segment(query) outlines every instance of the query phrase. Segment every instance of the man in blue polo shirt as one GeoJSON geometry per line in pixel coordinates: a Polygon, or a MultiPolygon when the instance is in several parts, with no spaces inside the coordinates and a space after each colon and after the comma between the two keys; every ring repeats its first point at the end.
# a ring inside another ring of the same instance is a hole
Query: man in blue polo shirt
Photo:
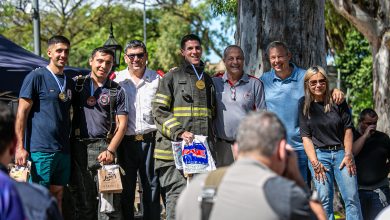
{"type": "Polygon", "coordinates": [[[91,220],[100,219],[122,219],[120,194],[114,194],[113,199],[113,204],[114,210],[101,212],[97,187],[97,169],[100,168],[100,163],[106,164],[110,164],[114,162],[116,151],[121,142],[127,128],[128,112],[126,106],[125,90],[108,78],[114,62],[114,51],[103,47],[93,49],[89,63],[91,67],[91,72],[89,76],[77,78],[74,99],[74,116],[72,122],[72,143],[71,147],[72,159],[72,167],[71,180],[69,186],[75,205],[73,214],[75,219],[91,220]]]}
{"type": "MultiPolygon", "coordinates": [[[[288,144],[292,146],[297,154],[300,171],[305,181],[307,182],[308,176],[308,159],[303,147],[302,141],[299,130],[298,107],[298,102],[300,98],[304,96],[304,77],[306,70],[300,68],[291,62],[292,55],[285,43],[278,41],[274,41],[269,44],[267,48],[267,52],[272,69],[268,72],[264,73],[260,78],[264,84],[265,100],[268,110],[276,113],[286,127],[288,144]]],[[[333,98],[336,103],[341,103],[344,97],[343,93],[340,90],[334,89],[332,94],[333,98]]]]}
{"type": "Polygon", "coordinates": [[[56,198],[60,208],[61,206],[63,188],[68,182],[70,174],[69,138],[70,132],[70,110],[72,95],[72,90],[74,86],[73,80],[62,73],[67,62],[70,48],[70,43],[68,39],[62,36],[55,36],[49,39],[47,52],[50,62],[48,66],[36,69],[29,73],[24,80],[20,93],[16,122],[17,147],[15,159],[17,165],[25,165],[28,157],[32,162],[32,168],[31,177],[32,181],[38,183],[47,187],[56,198]]]}
{"type": "Polygon", "coordinates": [[[254,77],[243,72],[244,60],[244,55],[242,50],[239,46],[231,45],[224,50],[224,55],[223,60],[226,68],[226,72],[217,74],[213,79],[216,91],[216,96],[217,110],[216,117],[214,124],[217,139],[216,148],[217,156],[216,161],[218,167],[230,165],[234,160],[232,150],[232,144],[234,143],[238,125],[243,117],[251,111],[261,110],[266,108],[264,97],[263,85],[261,81],[254,77]]]}

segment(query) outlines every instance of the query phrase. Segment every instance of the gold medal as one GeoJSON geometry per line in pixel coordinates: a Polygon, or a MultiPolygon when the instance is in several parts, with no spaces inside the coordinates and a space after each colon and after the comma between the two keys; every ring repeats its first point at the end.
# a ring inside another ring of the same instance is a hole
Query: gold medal
{"type": "Polygon", "coordinates": [[[66,94],[63,92],[61,92],[61,94],[60,92],[58,96],[61,101],[65,102],[67,99],[66,94]]]}
{"type": "Polygon", "coordinates": [[[87,105],[91,106],[91,107],[96,105],[96,98],[94,96],[90,96],[87,100],[87,105]]]}
{"type": "Polygon", "coordinates": [[[202,80],[198,80],[196,83],[196,87],[201,90],[205,88],[205,82],[202,80]]]}

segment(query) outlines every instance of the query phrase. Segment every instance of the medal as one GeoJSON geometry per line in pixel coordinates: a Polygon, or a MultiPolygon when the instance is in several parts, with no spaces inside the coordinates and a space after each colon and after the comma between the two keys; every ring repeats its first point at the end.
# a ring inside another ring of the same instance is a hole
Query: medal
{"type": "Polygon", "coordinates": [[[196,86],[199,90],[203,90],[205,87],[205,82],[202,80],[203,74],[205,72],[201,71],[203,72],[199,75],[196,69],[193,64],[191,64],[194,71],[198,79],[198,80],[195,85],[196,85],[196,86]]]}
{"type": "Polygon", "coordinates": [[[67,97],[65,93],[64,92],[60,92],[58,96],[61,101],[66,102],[67,101],[67,97]]]}
{"type": "Polygon", "coordinates": [[[96,98],[93,96],[89,96],[91,97],[88,97],[87,101],[87,105],[91,106],[92,107],[96,105],[96,98]]]}
{"type": "Polygon", "coordinates": [[[93,81],[91,78],[90,85],[91,89],[90,90],[90,97],[87,98],[87,105],[92,107],[96,105],[96,98],[94,96],[94,86],[93,81]]]}
{"type": "Polygon", "coordinates": [[[61,85],[60,81],[59,80],[54,73],[50,70],[49,66],[45,67],[48,69],[57,83],[57,84],[59,88],[60,92],[58,96],[59,98],[62,102],[66,102],[68,99],[67,95],[65,94],[66,82],[66,77],[64,74],[64,85],[61,85]]]}
{"type": "Polygon", "coordinates": [[[203,90],[205,87],[205,82],[202,80],[198,80],[196,83],[196,87],[201,90],[203,90]]]}

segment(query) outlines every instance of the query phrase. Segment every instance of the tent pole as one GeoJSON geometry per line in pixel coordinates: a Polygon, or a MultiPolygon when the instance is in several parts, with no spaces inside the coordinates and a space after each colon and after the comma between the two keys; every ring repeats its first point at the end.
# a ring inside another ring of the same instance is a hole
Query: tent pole
{"type": "Polygon", "coordinates": [[[39,56],[41,56],[41,52],[40,37],[40,22],[39,9],[38,0],[34,0],[32,1],[33,5],[33,12],[32,19],[33,17],[33,22],[34,46],[34,53],[39,56]]]}

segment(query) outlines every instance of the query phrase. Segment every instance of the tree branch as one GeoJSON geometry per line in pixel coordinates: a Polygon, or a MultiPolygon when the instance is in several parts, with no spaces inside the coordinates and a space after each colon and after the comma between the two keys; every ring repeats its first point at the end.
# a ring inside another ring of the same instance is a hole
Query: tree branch
{"type": "Polygon", "coordinates": [[[340,14],[353,24],[367,39],[374,48],[378,48],[380,44],[379,37],[381,33],[380,26],[380,22],[360,8],[360,6],[351,2],[350,0],[330,0],[337,12],[340,14]]]}

